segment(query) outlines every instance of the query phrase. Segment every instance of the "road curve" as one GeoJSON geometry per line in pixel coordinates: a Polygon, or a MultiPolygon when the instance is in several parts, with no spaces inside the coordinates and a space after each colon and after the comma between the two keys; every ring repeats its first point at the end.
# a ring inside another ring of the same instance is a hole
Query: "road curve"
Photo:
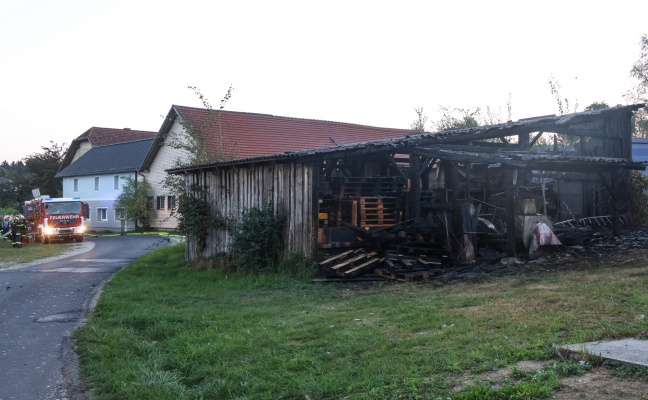
{"type": "Polygon", "coordinates": [[[133,236],[87,237],[88,244],[77,249],[77,253],[65,255],[61,258],[19,268],[13,267],[0,270],[0,372],[0,400],[70,399],[75,400],[84,398],[77,368],[77,361],[70,335],[82,322],[90,309],[103,284],[118,271],[136,259],[157,248],[171,244],[175,240],[151,235],[133,236]]]}

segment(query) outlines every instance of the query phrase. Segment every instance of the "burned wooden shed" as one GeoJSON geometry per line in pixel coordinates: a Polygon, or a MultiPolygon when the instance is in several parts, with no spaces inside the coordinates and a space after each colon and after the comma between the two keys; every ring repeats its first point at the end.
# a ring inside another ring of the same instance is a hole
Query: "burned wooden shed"
{"type": "MultiPolygon", "coordinates": [[[[262,206],[264,200],[272,200],[276,211],[287,215],[284,237],[284,253],[300,253],[313,256],[319,252],[339,248],[372,248],[377,254],[391,246],[400,246],[398,251],[440,255],[454,261],[472,257],[466,250],[486,242],[511,255],[526,250],[525,215],[547,222],[577,221],[604,215],[618,232],[623,205],[624,179],[630,170],[644,170],[644,163],[633,162],[631,150],[632,115],[643,103],[559,116],[543,116],[495,125],[407,135],[395,138],[172,169],[168,173],[184,175],[187,181],[208,189],[208,198],[214,214],[237,218],[247,209],[262,206]],[[554,134],[568,135],[571,141],[558,140],[554,134]]],[[[188,259],[213,256],[228,250],[229,238],[225,229],[215,228],[210,233],[204,254],[198,254],[195,244],[189,237],[187,251],[188,259]]]]}

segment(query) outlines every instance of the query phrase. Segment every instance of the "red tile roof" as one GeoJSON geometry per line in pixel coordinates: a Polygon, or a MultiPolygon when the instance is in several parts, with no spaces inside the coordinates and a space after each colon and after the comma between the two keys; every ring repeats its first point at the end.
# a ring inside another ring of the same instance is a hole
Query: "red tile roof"
{"type": "Polygon", "coordinates": [[[128,128],[118,129],[110,128],[92,127],[75,139],[75,141],[82,141],[86,139],[94,146],[101,146],[135,141],[145,139],[149,139],[153,138],[158,134],[156,132],[133,130],[128,128]]]}
{"type": "Polygon", "coordinates": [[[374,127],[347,123],[284,117],[262,114],[204,109],[179,106],[173,106],[183,122],[207,134],[206,144],[208,148],[217,151],[220,147],[220,137],[222,132],[223,152],[227,156],[238,159],[279,154],[289,152],[332,147],[339,145],[379,140],[418,133],[409,129],[398,129],[374,127]]]}

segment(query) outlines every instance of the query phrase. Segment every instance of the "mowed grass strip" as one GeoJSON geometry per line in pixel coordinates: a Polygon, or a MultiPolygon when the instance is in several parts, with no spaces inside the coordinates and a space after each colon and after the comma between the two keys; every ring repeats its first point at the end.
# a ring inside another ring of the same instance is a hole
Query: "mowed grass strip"
{"type": "MultiPolygon", "coordinates": [[[[347,399],[547,398],[560,386],[555,370],[521,375],[497,388],[483,381],[464,388],[457,386],[462,377],[511,365],[521,360],[550,360],[555,345],[600,339],[637,336],[647,330],[648,267],[607,268],[500,277],[452,284],[317,284],[276,275],[243,276],[186,267],[184,249],[183,244],[153,251],[117,274],[105,287],[98,305],[86,324],[75,333],[84,377],[95,399],[266,399],[347,399]]],[[[559,371],[573,368],[566,364],[559,371]]]]}
{"type": "Polygon", "coordinates": [[[67,242],[56,242],[45,245],[39,242],[31,242],[27,244],[23,244],[23,248],[16,248],[12,247],[11,237],[8,235],[5,240],[0,238],[0,270],[7,266],[12,266],[19,264],[28,263],[37,260],[61,255],[74,249],[79,246],[79,244],[67,242]]]}

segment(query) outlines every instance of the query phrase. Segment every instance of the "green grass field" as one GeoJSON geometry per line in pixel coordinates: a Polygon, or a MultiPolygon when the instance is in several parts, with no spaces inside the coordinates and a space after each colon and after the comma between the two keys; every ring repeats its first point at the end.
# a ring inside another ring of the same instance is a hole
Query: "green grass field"
{"type": "Polygon", "coordinates": [[[643,263],[611,268],[603,267],[582,271],[571,270],[510,275],[449,284],[318,284],[276,275],[243,276],[186,267],[182,244],[154,251],[118,273],[103,289],[102,297],[88,322],[76,334],[83,375],[95,399],[518,399],[549,398],[560,388],[561,376],[585,373],[589,365],[555,358],[554,345],[608,338],[637,337],[647,330],[648,266],[643,263]],[[466,377],[508,366],[522,360],[553,360],[544,369],[528,373],[516,370],[510,379],[495,386],[486,380],[463,383],[466,377]]]}
{"type": "Polygon", "coordinates": [[[38,242],[31,242],[28,244],[24,244],[22,248],[13,248],[10,237],[6,239],[0,239],[0,270],[7,266],[12,266],[19,264],[27,263],[41,259],[60,255],[75,248],[76,244],[68,242],[58,242],[45,245],[38,242]]]}

